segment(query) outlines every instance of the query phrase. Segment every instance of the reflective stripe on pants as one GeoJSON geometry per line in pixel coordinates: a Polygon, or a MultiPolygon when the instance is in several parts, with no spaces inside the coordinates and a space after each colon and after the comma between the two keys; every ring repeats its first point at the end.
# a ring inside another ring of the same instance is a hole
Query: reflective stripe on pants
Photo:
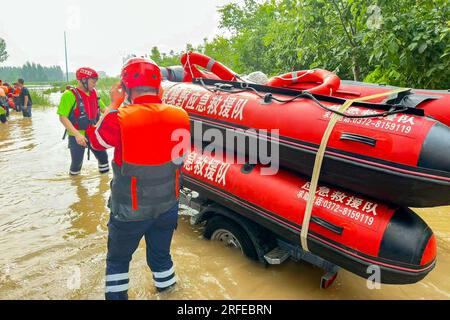
{"type": "MultiPolygon", "coordinates": [[[[69,140],[68,147],[70,149],[71,159],[70,174],[75,175],[80,174],[83,163],[85,153],[86,149],[78,144],[74,136],[69,136],[69,140]]],[[[109,171],[108,155],[106,151],[91,150],[96,158],[99,164],[99,173],[105,173],[109,171]]]]}
{"type": "Polygon", "coordinates": [[[117,280],[117,282],[111,281],[122,277],[129,272],[129,265],[133,254],[137,248],[142,237],[145,237],[146,244],[147,262],[152,271],[154,276],[155,286],[160,289],[172,285],[176,282],[176,278],[170,253],[170,247],[174,230],[176,229],[178,217],[178,202],[177,205],[157,218],[136,222],[123,222],[116,219],[111,215],[108,225],[108,249],[106,271],[106,287],[105,298],[111,300],[122,300],[128,298],[128,280],[117,280]]]}

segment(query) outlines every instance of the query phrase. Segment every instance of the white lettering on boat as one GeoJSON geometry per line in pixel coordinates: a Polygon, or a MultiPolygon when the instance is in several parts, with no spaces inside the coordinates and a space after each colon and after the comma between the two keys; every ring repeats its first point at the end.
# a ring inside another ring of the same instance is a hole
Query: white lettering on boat
{"type": "MultiPolygon", "coordinates": [[[[319,186],[315,196],[314,206],[323,208],[335,215],[342,217],[348,218],[357,223],[365,227],[373,228],[377,228],[378,225],[376,217],[378,215],[377,210],[379,208],[379,204],[371,202],[353,195],[349,195],[344,192],[331,189],[330,187],[319,186]]],[[[308,202],[310,195],[310,182],[306,182],[297,193],[297,198],[303,201],[308,202]]]]}
{"type": "Polygon", "coordinates": [[[242,121],[244,118],[244,112],[249,100],[248,98],[243,98],[238,95],[228,95],[228,96],[219,94],[213,95],[210,92],[204,93],[187,88],[177,86],[170,89],[164,93],[163,100],[166,104],[184,108],[188,111],[194,111],[209,116],[218,116],[223,119],[232,119],[242,121]]]}
{"type": "Polygon", "coordinates": [[[183,167],[185,171],[193,174],[207,180],[226,186],[226,176],[231,166],[230,164],[222,162],[213,158],[196,153],[198,152],[193,152],[188,155],[183,167]]]}
{"type": "MultiPolygon", "coordinates": [[[[361,127],[378,129],[383,131],[409,135],[412,133],[417,123],[416,116],[393,114],[385,117],[367,118],[354,118],[342,117],[337,121],[346,124],[352,124],[361,127]]],[[[355,107],[350,107],[345,113],[352,116],[362,116],[379,114],[379,111],[355,107]]],[[[328,111],[323,114],[322,119],[329,121],[333,113],[328,111]]],[[[336,111],[338,110],[340,106],[331,106],[330,108],[336,111]]]]}

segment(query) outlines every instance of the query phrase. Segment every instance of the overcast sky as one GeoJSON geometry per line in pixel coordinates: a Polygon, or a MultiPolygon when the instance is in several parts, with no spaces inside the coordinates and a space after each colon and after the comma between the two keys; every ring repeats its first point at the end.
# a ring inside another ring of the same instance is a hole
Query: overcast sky
{"type": "Polygon", "coordinates": [[[0,38],[5,38],[9,58],[2,66],[21,65],[27,61],[37,62],[47,66],[52,65],[60,65],[65,71],[64,54],[64,30],[67,30],[68,41],[69,71],[73,71],[80,66],[90,66],[96,69],[105,71],[110,75],[119,74],[123,56],[132,53],[142,54],[150,52],[151,47],[158,46],[161,51],[167,52],[172,49],[178,51],[184,49],[187,42],[197,45],[206,37],[212,38],[213,35],[219,33],[217,8],[227,3],[241,1],[233,0],[147,0],[58,0],[21,0],[19,11],[17,5],[10,14],[2,11],[0,22],[0,38]]]}

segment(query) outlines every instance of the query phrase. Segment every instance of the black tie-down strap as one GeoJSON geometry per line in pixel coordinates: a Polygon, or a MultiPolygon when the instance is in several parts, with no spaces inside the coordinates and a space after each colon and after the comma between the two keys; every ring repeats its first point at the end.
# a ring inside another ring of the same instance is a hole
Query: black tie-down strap
{"type": "MultiPolygon", "coordinates": [[[[305,95],[301,93],[308,92],[295,89],[276,87],[243,82],[228,81],[212,79],[198,78],[193,78],[192,83],[200,85],[204,87],[211,87],[211,90],[221,90],[230,93],[238,93],[246,91],[282,95],[295,98],[295,97],[311,99],[311,98],[326,102],[343,105],[347,100],[347,99],[331,96],[312,94],[305,95]]],[[[415,115],[418,116],[424,116],[424,110],[413,107],[411,108],[390,103],[375,103],[367,101],[356,101],[356,98],[353,106],[386,111],[391,112],[401,109],[402,113],[415,115]]],[[[428,99],[434,98],[438,98],[440,97],[428,96],[428,99]]],[[[412,90],[408,90],[406,93],[410,92],[412,90]]],[[[269,96],[269,100],[273,99],[269,96]]]]}
{"type": "Polygon", "coordinates": [[[421,104],[427,101],[440,99],[441,97],[439,96],[423,94],[418,94],[411,91],[401,92],[393,95],[387,98],[383,103],[386,104],[401,106],[414,109],[418,107],[421,104]]]}

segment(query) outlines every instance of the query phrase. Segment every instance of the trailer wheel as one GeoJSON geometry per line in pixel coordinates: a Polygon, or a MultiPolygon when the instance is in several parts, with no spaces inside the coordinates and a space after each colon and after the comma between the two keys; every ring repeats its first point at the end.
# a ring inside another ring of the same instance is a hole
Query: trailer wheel
{"type": "Polygon", "coordinates": [[[209,220],[205,228],[204,233],[204,238],[214,241],[218,241],[222,242],[225,246],[240,250],[244,255],[253,260],[257,260],[258,259],[256,251],[254,246],[249,236],[245,230],[236,223],[229,219],[222,216],[215,216],[209,220]]]}

